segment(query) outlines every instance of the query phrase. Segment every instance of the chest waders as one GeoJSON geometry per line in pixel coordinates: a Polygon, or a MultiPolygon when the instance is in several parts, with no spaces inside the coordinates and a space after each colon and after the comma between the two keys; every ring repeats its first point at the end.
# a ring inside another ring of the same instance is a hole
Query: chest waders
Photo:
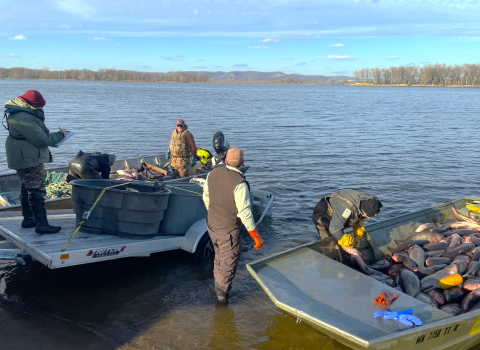
{"type": "Polygon", "coordinates": [[[340,199],[347,203],[348,206],[352,213],[351,217],[344,228],[350,227],[360,220],[360,216],[358,210],[351,201],[340,195],[338,191],[324,197],[318,202],[313,211],[312,220],[316,228],[318,233],[322,239],[325,238],[330,237],[329,226],[333,213],[333,209],[329,201],[330,198],[335,198],[340,199]]]}

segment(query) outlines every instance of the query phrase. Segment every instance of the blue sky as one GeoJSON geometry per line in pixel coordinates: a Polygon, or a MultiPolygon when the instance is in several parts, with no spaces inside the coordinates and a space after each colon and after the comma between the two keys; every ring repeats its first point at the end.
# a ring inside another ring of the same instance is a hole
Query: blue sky
{"type": "Polygon", "coordinates": [[[89,69],[110,68],[156,72],[179,71],[232,71],[236,70],[281,71],[288,73],[333,75],[344,74],[351,75],[354,70],[368,67],[434,63],[460,64],[465,63],[480,63],[480,0],[343,0],[327,1],[295,0],[232,0],[228,1],[216,0],[38,0],[34,2],[30,0],[0,0],[0,65],[7,68],[16,67],[63,69],[89,69]]]}

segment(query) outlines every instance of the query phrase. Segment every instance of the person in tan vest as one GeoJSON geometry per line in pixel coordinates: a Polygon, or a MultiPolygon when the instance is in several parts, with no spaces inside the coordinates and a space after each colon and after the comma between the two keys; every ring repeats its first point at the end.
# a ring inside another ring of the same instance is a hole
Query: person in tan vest
{"type": "Polygon", "coordinates": [[[171,159],[171,167],[176,177],[184,177],[188,176],[188,166],[193,167],[196,162],[195,156],[197,151],[193,135],[187,130],[188,128],[183,119],[178,119],[176,123],[176,128],[172,133],[169,148],[165,157],[167,160],[171,159]]]}
{"type": "Polygon", "coordinates": [[[254,249],[262,248],[263,241],[260,237],[253,218],[249,193],[249,185],[240,170],[244,163],[244,152],[237,148],[228,149],[225,161],[226,167],[213,169],[207,177],[203,190],[203,199],[208,212],[207,223],[208,231],[214,247],[215,254],[214,267],[215,289],[218,302],[223,304],[228,302],[228,297],[236,271],[241,251],[242,242],[241,233],[243,224],[255,242],[254,249]]]}

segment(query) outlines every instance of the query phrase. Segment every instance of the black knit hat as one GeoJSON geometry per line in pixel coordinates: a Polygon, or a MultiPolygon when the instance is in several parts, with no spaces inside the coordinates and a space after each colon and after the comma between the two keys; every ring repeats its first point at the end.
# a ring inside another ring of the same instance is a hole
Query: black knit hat
{"type": "Polygon", "coordinates": [[[365,214],[369,217],[373,217],[377,215],[380,211],[381,206],[382,208],[382,203],[377,199],[371,199],[367,200],[362,200],[360,203],[360,209],[365,212],[365,214]]]}

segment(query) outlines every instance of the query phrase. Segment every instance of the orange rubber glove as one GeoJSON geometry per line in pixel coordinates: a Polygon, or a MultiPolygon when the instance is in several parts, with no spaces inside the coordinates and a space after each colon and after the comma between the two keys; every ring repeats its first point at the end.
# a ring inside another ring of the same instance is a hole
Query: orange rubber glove
{"type": "Polygon", "coordinates": [[[248,231],[249,235],[252,237],[256,244],[253,247],[258,250],[259,249],[263,246],[263,241],[259,235],[258,236],[258,231],[255,227],[255,229],[251,231],[248,231]]]}

